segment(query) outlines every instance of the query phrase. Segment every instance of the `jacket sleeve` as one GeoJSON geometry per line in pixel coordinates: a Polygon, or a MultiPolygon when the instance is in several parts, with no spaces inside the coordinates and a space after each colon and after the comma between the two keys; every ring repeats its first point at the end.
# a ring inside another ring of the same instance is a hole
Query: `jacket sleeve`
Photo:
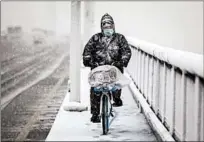
{"type": "Polygon", "coordinates": [[[121,59],[123,63],[123,66],[126,67],[127,67],[127,66],[132,55],[131,50],[128,43],[126,39],[123,35],[121,35],[120,40],[121,54],[122,54],[121,59]]]}
{"type": "Polygon", "coordinates": [[[94,46],[94,42],[93,39],[94,41],[94,36],[91,37],[91,38],[85,46],[83,53],[82,57],[83,55],[83,62],[84,66],[89,67],[93,66],[91,65],[92,61],[93,56],[92,58],[92,51],[94,46]]]}

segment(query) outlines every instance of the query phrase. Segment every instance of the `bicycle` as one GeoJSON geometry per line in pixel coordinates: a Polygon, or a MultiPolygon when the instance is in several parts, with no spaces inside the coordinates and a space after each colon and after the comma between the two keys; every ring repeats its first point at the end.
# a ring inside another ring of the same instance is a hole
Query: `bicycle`
{"type": "Polygon", "coordinates": [[[108,86],[108,84],[105,84],[99,89],[95,87],[93,91],[100,92],[101,97],[100,98],[100,114],[99,116],[102,120],[102,130],[104,135],[106,135],[108,133],[109,129],[110,126],[113,121],[116,117],[117,116],[117,112],[113,110],[112,101],[113,94],[112,92],[116,91],[116,87],[113,87],[111,90],[108,86]],[[111,119],[110,121],[110,117],[114,117],[111,119]],[[114,112],[115,114],[115,115],[113,114],[114,112]]]}
{"type": "Polygon", "coordinates": [[[95,92],[99,92],[95,94],[97,94],[101,95],[100,98],[100,112],[99,116],[101,120],[102,118],[102,130],[104,135],[106,135],[108,132],[111,124],[116,117],[117,116],[117,112],[113,110],[112,102],[113,94],[112,92],[116,91],[117,89],[121,89],[121,85],[116,82],[119,80],[120,76],[121,75],[119,70],[115,67],[114,66],[104,65],[105,66],[100,66],[96,69],[90,73],[89,78],[89,82],[94,89],[95,92]],[[107,67],[108,69],[103,68],[103,67],[107,67]],[[109,118],[114,117],[111,119],[109,118]],[[115,114],[115,115],[113,114],[114,112],[115,114]]]}

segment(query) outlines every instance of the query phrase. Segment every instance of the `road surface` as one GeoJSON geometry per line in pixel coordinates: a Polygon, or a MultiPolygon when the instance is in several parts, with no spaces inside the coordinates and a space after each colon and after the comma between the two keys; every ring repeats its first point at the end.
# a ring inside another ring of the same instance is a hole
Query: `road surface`
{"type": "Polygon", "coordinates": [[[1,79],[1,141],[8,141],[45,140],[50,129],[55,119],[57,113],[63,100],[67,90],[67,84],[69,76],[69,56],[67,52],[68,45],[64,44],[56,44],[56,45],[37,48],[31,54],[27,54],[17,55],[7,59],[2,62],[1,79]]]}

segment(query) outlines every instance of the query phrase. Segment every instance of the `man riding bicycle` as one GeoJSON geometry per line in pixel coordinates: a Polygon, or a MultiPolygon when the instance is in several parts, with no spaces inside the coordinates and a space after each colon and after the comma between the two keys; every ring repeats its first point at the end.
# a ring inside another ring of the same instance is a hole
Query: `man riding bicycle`
{"type": "MultiPolygon", "coordinates": [[[[115,25],[113,19],[109,14],[106,14],[102,16],[101,21],[101,32],[94,35],[91,38],[85,46],[83,54],[83,62],[84,66],[89,67],[91,67],[91,70],[97,67],[97,66],[106,65],[112,65],[116,67],[123,73],[123,68],[127,66],[129,61],[131,57],[131,50],[126,39],[125,39],[124,35],[115,32],[115,25]]],[[[97,92],[94,92],[94,88],[92,86],[90,91],[91,109],[91,115],[92,113],[91,121],[95,123],[99,123],[100,121],[99,115],[100,111],[100,95],[96,95],[97,92]]],[[[113,106],[121,106],[124,104],[123,103],[120,97],[121,97],[121,89],[114,92],[113,93],[113,99],[114,103],[113,106]]]]}

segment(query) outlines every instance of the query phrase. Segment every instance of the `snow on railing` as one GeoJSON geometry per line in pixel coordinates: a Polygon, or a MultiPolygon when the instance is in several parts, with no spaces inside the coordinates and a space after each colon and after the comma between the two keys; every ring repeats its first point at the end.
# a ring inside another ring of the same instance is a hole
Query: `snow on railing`
{"type": "Polygon", "coordinates": [[[128,71],[132,77],[135,84],[155,114],[167,129],[172,136],[177,140],[193,140],[204,141],[204,84],[203,61],[203,55],[171,49],[172,48],[163,47],[150,43],[130,37],[127,37],[128,43],[130,44],[132,52],[132,57],[128,66],[128,71]]]}

